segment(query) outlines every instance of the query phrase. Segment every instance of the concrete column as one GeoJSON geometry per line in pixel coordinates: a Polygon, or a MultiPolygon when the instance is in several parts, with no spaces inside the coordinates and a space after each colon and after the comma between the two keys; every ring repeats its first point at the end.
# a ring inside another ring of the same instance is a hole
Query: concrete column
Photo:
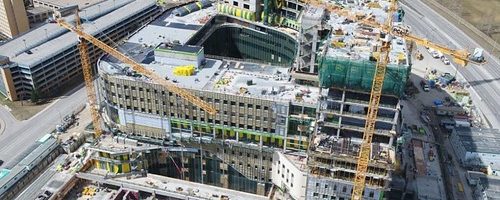
{"type": "Polygon", "coordinates": [[[311,60],[309,64],[310,68],[309,73],[314,73],[315,67],[315,60],[316,56],[314,52],[316,52],[317,46],[318,35],[316,27],[311,30],[313,36],[312,43],[311,56],[311,60]]]}
{"type": "MultiPolygon", "coordinates": [[[[342,93],[342,97],[340,107],[340,115],[344,114],[343,113],[343,109],[345,100],[345,90],[343,90],[342,93]]],[[[339,127],[341,126],[342,122],[342,117],[339,117],[339,124],[338,122],[339,127]]],[[[340,129],[338,129],[337,132],[337,137],[340,137],[340,129]]]]}
{"type": "Polygon", "coordinates": [[[261,183],[257,183],[257,189],[256,194],[259,195],[265,195],[265,184],[261,183]]]}
{"type": "Polygon", "coordinates": [[[224,174],[225,175],[221,175],[220,180],[223,188],[229,188],[228,175],[224,174]]]}

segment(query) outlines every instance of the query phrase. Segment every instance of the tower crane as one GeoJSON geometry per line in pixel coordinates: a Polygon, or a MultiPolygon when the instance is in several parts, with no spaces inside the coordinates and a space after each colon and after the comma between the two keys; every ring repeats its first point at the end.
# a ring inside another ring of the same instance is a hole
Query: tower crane
{"type": "Polygon", "coordinates": [[[85,41],[87,41],[126,64],[130,65],[132,69],[151,79],[154,82],[161,85],[171,92],[190,102],[194,105],[199,107],[210,115],[214,115],[218,112],[214,107],[188,91],[179,87],[174,84],[169,82],[153,72],[117,50],[116,50],[84,31],[78,13],[77,7],[75,10],[76,22],[76,26],[74,26],[63,19],[60,13],[56,13],[54,17],[57,23],[61,26],[77,34],[79,38],[79,42],[78,46],[80,54],[84,76],[85,85],[89,103],[91,108],[92,120],[94,124],[95,136],[97,138],[101,135],[102,131],[100,124],[100,117],[97,108],[97,103],[94,85],[92,79],[92,70],[85,41]]]}
{"type": "MultiPolygon", "coordinates": [[[[377,61],[371,89],[370,98],[362,141],[359,152],[352,196],[351,196],[353,200],[361,200],[363,196],[363,192],[365,187],[366,175],[370,159],[370,155],[372,140],[375,131],[375,127],[380,100],[382,93],[382,88],[385,76],[386,68],[389,62],[389,53],[391,48],[390,41],[383,41],[378,53],[377,61]]],[[[397,27],[393,27],[392,17],[397,8],[397,0],[390,0],[391,4],[388,10],[388,18],[385,23],[385,24],[377,26],[387,33],[395,36],[399,36],[407,40],[416,42],[418,44],[428,47],[437,49],[446,54],[451,55],[456,63],[465,66],[469,62],[482,63],[468,57],[471,55],[465,50],[454,50],[441,45],[432,43],[427,40],[409,34],[409,31],[401,30],[397,27]]]]}

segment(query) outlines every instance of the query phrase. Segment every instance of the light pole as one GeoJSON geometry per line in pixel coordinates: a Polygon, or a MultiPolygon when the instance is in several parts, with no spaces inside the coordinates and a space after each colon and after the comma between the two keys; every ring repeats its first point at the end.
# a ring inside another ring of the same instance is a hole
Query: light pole
{"type": "Polygon", "coordinates": [[[26,43],[26,39],[23,39],[24,44],[26,49],[28,48],[26,43]]]}

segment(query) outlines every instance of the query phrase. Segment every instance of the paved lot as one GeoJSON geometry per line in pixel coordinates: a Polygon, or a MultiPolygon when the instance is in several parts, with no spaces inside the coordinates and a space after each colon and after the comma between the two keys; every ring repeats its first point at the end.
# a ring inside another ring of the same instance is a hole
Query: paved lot
{"type": "Polygon", "coordinates": [[[14,164],[17,157],[23,153],[39,138],[55,129],[55,126],[60,123],[64,116],[72,113],[79,107],[85,105],[86,99],[85,88],[79,87],[56,100],[44,110],[28,120],[23,121],[19,121],[13,117],[5,107],[0,107],[0,119],[4,122],[0,124],[5,124],[5,130],[0,136],[0,160],[4,160],[5,162],[3,166],[14,164]]]}
{"type": "MultiPolygon", "coordinates": [[[[426,5],[420,0],[405,1],[402,7],[406,12],[405,23],[411,25],[414,34],[456,49],[466,49],[472,52],[475,47],[481,47],[461,30],[457,28],[426,5]]],[[[496,128],[500,128],[500,101],[497,100],[500,98],[500,61],[486,51],[485,57],[488,62],[486,64],[479,66],[471,64],[466,68],[458,68],[458,77],[463,77],[469,82],[475,103],[481,110],[488,120],[492,127],[496,128]]]]}

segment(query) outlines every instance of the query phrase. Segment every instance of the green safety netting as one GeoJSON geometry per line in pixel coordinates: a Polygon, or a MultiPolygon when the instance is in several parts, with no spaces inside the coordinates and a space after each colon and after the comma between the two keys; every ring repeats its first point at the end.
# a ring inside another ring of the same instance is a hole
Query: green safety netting
{"type": "MultiPolygon", "coordinates": [[[[330,87],[345,88],[370,92],[376,64],[376,62],[371,61],[351,60],[326,56],[320,59],[320,69],[319,71],[320,85],[326,88],[330,87]]],[[[403,94],[405,86],[411,71],[411,67],[402,65],[388,65],[383,86],[383,94],[400,96],[403,94]]]]}

